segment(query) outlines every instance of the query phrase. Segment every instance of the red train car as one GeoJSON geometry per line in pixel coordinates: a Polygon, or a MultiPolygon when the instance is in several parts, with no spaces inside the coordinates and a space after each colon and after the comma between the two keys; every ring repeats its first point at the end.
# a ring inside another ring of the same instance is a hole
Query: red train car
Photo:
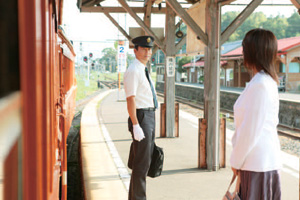
{"type": "Polygon", "coordinates": [[[0,102],[0,193],[5,200],[12,200],[17,199],[32,200],[67,199],[67,163],[66,140],[74,114],[76,90],[76,79],[74,73],[74,63],[75,55],[72,45],[59,27],[62,21],[63,0],[11,0],[0,3],[0,29],[0,102]]]}

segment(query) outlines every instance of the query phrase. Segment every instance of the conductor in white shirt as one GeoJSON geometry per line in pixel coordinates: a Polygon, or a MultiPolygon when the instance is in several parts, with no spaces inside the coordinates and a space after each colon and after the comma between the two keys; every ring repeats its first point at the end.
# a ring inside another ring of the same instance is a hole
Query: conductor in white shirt
{"type": "Polygon", "coordinates": [[[154,146],[155,132],[155,111],[158,106],[154,86],[146,66],[147,63],[151,57],[154,38],[150,36],[140,36],[132,40],[132,42],[135,46],[134,51],[136,58],[133,63],[129,66],[124,75],[124,86],[127,103],[127,108],[129,115],[128,123],[129,131],[131,132],[133,140],[132,163],[132,172],[129,191],[129,200],[146,200],[146,178],[151,162],[152,154],[154,146]]]}
{"type": "Polygon", "coordinates": [[[277,39],[271,31],[260,29],[253,29],[247,33],[242,43],[244,59],[244,64],[247,69],[253,72],[254,76],[244,90],[237,100],[234,106],[234,113],[235,133],[232,139],[233,150],[231,155],[230,162],[233,172],[240,175],[241,180],[240,193],[241,200],[277,200],[281,199],[281,189],[279,171],[281,169],[280,146],[277,130],[279,106],[279,99],[277,86],[278,80],[275,68],[275,64],[277,57],[277,39]]]}

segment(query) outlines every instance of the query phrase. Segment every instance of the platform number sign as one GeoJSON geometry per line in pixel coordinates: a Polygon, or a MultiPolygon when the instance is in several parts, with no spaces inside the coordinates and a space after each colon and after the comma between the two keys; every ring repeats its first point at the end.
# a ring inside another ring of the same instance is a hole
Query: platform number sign
{"type": "Polygon", "coordinates": [[[126,70],[126,53],[124,44],[119,44],[118,47],[118,72],[125,72],[126,70]]]}
{"type": "Polygon", "coordinates": [[[166,60],[167,76],[168,77],[174,77],[175,75],[175,57],[167,57],[166,60]]]}

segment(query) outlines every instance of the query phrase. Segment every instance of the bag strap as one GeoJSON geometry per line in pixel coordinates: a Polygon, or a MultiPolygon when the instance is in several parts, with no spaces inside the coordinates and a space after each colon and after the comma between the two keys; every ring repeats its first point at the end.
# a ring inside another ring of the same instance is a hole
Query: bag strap
{"type": "Polygon", "coordinates": [[[237,175],[235,174],[233,174],[231,181],[227,190],[228,191],[229,191],[236,178],[237,178],[237,180],[234,193],[238,193],[239,192],[240,184],[240,175],[239,170],[237,175]]]}
{"type": "Polygon", "coordinates": [[[228,191],[229,191],[236,178],[236,176],[237,175],[233,174],[231,181],[227,190],[228,191]]]}
{"type": "Polygon", "coordinates": [[[234,194],[239,193],[241,181],[240,175],[240,171],[238,171],[237,180],[235,190],[234,192],[236,193],[234,194]]]}

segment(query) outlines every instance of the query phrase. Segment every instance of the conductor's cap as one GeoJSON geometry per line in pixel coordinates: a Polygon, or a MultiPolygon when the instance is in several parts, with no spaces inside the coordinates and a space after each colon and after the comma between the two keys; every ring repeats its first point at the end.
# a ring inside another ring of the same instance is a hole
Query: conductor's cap
{"type": "Polygon", "coordinates": [[[132,38],[132,42],[135,46],[148,47],[150,48],[153,47],[154,38],[151,36],[140,36],[138,37],[137,37],[133,39],[132,38]]]}

